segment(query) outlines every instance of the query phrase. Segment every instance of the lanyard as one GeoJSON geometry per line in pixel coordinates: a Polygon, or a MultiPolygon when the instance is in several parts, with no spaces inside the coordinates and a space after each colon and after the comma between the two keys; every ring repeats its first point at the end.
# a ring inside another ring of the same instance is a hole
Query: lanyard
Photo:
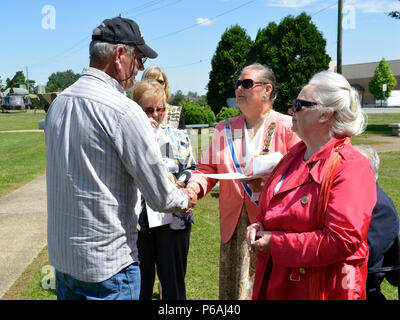
{"type": "Polygon", "coordinates": [[[262,154],[266,154],[269,153],[270,148],[272,139],[276,125],[274,122],[270,124],[267,134],[265,142],[263,149],[262,154]]]}

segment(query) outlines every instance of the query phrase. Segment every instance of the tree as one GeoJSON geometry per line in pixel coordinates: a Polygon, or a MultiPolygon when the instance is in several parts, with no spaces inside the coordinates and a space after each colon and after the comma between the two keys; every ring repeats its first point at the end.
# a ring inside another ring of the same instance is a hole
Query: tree
{"type": "Polygon", "coordinates": [[[279,25],[272,22],[264,29],[260,29],[257,34],[254,44],[248,55],[248,63],[257,62],[264,64],[273,69],[279,85],[279,93],[274,105],[274,109],[281,112],[287,112],[290,105],[301,89],[315,73],[324,70],[328,70],[330,59],[326,52],[326,41],[316,27],[311,21],[311,17],[304,13],[302,13],[296,17],[289,15],[282,20],[279,25]]]}
{"type": "Polygon", "coordinates": [[[68,70],[64,72],[62,72],[52,73],[49,77],[46,86],[46,91],[49,92],[61,91],[68,87],[76,81],[77,81],[80,76],[80,74],[75,74],[72,70],[68,70]]]}
{"type": "Polygon", "coordinates": [[[252,44],[251,38],[247,35],[245,30],[238,25],[235,25],[225,31],[221,38],[211,62],[212,69],[210,73],[208,86],[207,99],[208,104],[209,104],[216,115],[226,103],[226,99],[235,96],[233,82],[237,77],[239,73],[246,61],[246,57],[252,44]]]}
{"type": "Polygon", "coordinates": [[[25,76],[22,71],[17,71],[13,78],[11,79],[7,78],[6,81],[6,87],[17,87],[21,84],[26,84],[26,80],[25,76]],[[11,81],[14,80],[13,82],[11,81]]]}
{"type": "Polygon", "coordinates": [[[389,97],[392,90],[397,84],[397,80],[391,72],[389,65],[384,58],[382,58],[375,70],[374,76],[369,83],[369,90],[376,100],[385,100],[389,97]],[[383,85],[386,84],[386,91],[383,90],[383,85]]]}
{"type": "Polygon", "coordinates": [[[173,93],[170,100],[170,104],[173,105],[182,106],[184,104],[186,100],[184,95],[181,90],[177,90],[174,94],[173,93]]]}
{"type": "Polygon", "coordinates": [[[400,19],[400,11],[392,11],[388,13],[389,16],[396,19],[400,19]]]}
{"type": "Polygon", "coordinates": [[[29,84],[27,86],[30,93],[33,92],[37,91],[36,90],[36,81],[34,80],[29,80],[29,84]]]}

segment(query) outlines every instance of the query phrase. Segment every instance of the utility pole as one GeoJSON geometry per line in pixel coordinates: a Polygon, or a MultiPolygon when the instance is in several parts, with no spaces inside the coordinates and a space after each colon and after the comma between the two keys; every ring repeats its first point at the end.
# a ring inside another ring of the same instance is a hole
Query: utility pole
{"type": "Polygon", "coordinates": [[[338,0],[338,32],[337,51],[337,73],[342,74],[342,14],[343,4],[343,0],[338,0]]]}
{"type": "Polygon", "coordinates": [[[26,67],[26,72],[27,78],[26,82],[27,80],[27,85],[28,95],[30,93],[29,88],[29,78],[28,71],[28,67],[26,67]]]}

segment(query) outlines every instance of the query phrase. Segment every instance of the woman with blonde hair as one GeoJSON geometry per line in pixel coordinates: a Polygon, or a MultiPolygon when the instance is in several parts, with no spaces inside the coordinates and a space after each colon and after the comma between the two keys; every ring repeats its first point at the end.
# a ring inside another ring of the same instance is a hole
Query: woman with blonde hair
{"type": "Polygon", "coordinates": [[[167,78],[165,71],[161,67],[157,66],[151,66],[145,70],[142,76],[142,80],[149,79],[155,80],[160,83],[164,90],[166,95],[166,103],[167,101],[165,116],[163,120],[162,124],[166,126],[171,126],[175,128],[181,129],[185,129],[185,124],[183,112],[181,106],[174,106],[169,104],[170,96],[170,89],[168,77],[167,78]]]}
{"type": "MultiPolygon", "coordinates": [[[[162,299],[173,300],[186,300],[185,279],[191,228],[193,221],[193,212],[188,216],[184,216],[178,213],[166,214],[154,212],[143,202],[139,220],[139,230],[137,243],[139,254],[141,277],[141,287],[140,300],[151,300],[152,296],[155,277],[155,267],[157,270],[157,274],[162,286],[162,299]]],[[[154,129],[163,160],[169,171],[170,179],[181,188],[185,186],[196,166],[189,138],[184,131],[161,124],[166,112],[166,94],[159,82],[152,80],[144,80],[135,84],[132,94],[132,99],[140,105],[148,117],[154,129]]]]}

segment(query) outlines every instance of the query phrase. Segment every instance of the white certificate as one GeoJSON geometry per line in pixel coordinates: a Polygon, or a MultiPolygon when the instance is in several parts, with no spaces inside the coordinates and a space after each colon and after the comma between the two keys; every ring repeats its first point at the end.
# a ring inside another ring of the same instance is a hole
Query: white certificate
{"type": "Polygon", "coordinates": [[[149,226],[151,228],[157,227],[159,226],[168,224],[172,222],[172,214],[166,213],[157,212],[153,210],[146,204],[147,213],[149,226]]]}
{"type": "Polygon", "coordinates": [[[211,174],[203,174],[207,177],[220,180],[228,180],[243,179],[247,177],[246,175],[235,172],[233,173],[229,173],[211,174]]]}

